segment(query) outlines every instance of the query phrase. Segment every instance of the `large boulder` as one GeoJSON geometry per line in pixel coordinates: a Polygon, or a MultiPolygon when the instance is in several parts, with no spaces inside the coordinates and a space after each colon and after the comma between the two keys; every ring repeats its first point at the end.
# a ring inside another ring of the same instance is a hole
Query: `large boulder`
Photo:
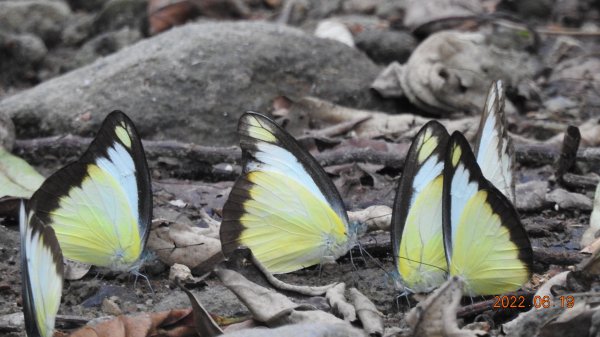
{"type": "Polygon", "coordinates": [[[175,139],[203,144],[234,144],[237,139],[235,132],[238,117],[246,110],[268,111],[273,99],[280,95],[295,97],[310,95],[359,108],[385,109],[380,99],[369,90],[369,86],[379,71],[378,67],[359,51],[337,42],[313,37],[293,28],[265,23],[240,22],[210,23],[185,25],[138,43],[83,67],[0,101],[0,112],[13,117],[19,137],[28,137],[64,133],[89,135],[96,130],[104,117],[113,109],[123,110],[133,119],[144,138],[163,139],[175,139]]]}

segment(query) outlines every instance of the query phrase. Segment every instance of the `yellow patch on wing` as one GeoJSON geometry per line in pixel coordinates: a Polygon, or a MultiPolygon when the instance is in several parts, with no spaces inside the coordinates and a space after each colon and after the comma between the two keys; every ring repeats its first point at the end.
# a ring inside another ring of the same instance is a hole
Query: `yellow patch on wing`
{"type": "Polygon", "coordinates": [[[117,136],[121,141],[127,148],[131,149],[131,139],[129,134],[125,128],[126,127],[120,126],[115,127],[115,132],[117,136]]]}
{"type": "Polygon", "coordinates": [[[258,119],[253,116],[249,116],[245,119],[249,124],[246,131],[250,137],[270,143],[277,143],[277,138],[269,130],[265,129],[258,119]]]}
{"type": "Polygon", "coordinates": [[[462,153],[462,149],[456,144],[455,144],[453,149],[452,150],[452,166],[455,167],[457,166],[458,162],[460,159],[462,153]]]}
{"type": "Polygon", "coordinates": [[[266,268],[274,273],[285,273],[301,269],[304,267],[321,263],[324,256],[332,256],[336,258],[346,253],[348,241],[346,230],[344,223],[328,204],[317,198],[306,188],[296,181],[280,173],[265,171],[248,172],[247,179],[254,184],[249,190],[250,199],[244,202],[243,206],[245,213],[239,220],[244,228],[240,237],[239,242],[251,249],[254,255],[266,268]]]}
{"type": "Polygon", "coordinates": [[[443,187],[443,177],[439,176],[428,184],[416,198],[414,203],[410,209],[404,228],[398,254],[398,270],[405,284],[410,288],[420,291],[438,286],[445,281],[447,266],[444,250],[443,241],[441,205],[441,198],[443,187]],[[439,202],[431,202],[435,199],[439,202]]]}
{"type": "Polygon", "coordinates": [[[464,277],[467,282],[465,291],[472,294],[485,295],[499,294],[517,290],[528,280],[529,272],[527,266],[518,258],[519,249],[510,239],[510,234],[508,228],[502,225],[500,216],[494,213],[491,207],[487,202],[487,192],[481,189],[467,201],[458,222],[452,254],[452,259],[450,269],[450,275],[456,275],[464,277]]]}
{"type": "Polygon", "coordinates": [[[80,187],[73,187],[66,196],[60,199],[59,207],[51,213],[52,225],[62,249],[64,256],[70,259],[94,265],[107,267],[132,264],[140,257],[142,246],[137,221],[133,216],[125,192],[116,179],[107,172],[94,164],[90,164],[87,171],[88,175],[83,181],[80,187]]]}
{"type": "Polygon", "coordinates": [[[418,161],[421,165],[431,154],[437,147],[439,143],[439,138],[432,135],[431,131],[428,129],[425,134],[423,138],[423,144],[422,144],[418,154],[418,161]]]}

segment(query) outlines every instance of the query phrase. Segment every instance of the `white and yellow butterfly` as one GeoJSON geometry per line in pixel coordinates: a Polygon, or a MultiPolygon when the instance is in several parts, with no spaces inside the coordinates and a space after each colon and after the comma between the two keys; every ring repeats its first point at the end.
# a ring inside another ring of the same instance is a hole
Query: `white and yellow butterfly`
{"type": "Polygon", "coordinates": [[[407,292],[416,292],[420,293],[429,292],[441,285],[446,280],[447,272],[446,258],[444,253],[442,223],[442,204],[443,174],[445,151],[449,136],[444,126],[435,121],[431,121],[422,127],[415,137],[407,154],[404,168],[394,203],[391,225],[391,239],[395,266],[400,277],[400,282],[407,292]]]}
{"type": "Polygon", "coordinates": [[[321,263],[328,259],[335,259],[347,253],[354,242],[357,231],[350,227],[344,205],[338,192],[331,180],[313,157],[294,140],[287,132],[266,116],[252,112],[247,112],[240,118],[238,128],[243,157],[243,172],[236,182],[223,209],[223,219],[220,231],[223,252],[227,258],[237,247],[244,246],[250,248],[256,259],[272,273],[286,273],[321,263]]]}
{"type": "Polygon", "coordinates": [[[460,132],[454,132],[449,140],[445,161],[443,177],[443,191],[442,216],[445,253],[447,260],[449,276],[461,276],[465,282],[465,291],[470,295],[489,295],[505,293],[519,289],[530,278],[533,259],[532,248],[527,234],[511,201],[489,181],[485,178],[466,139],[460,132]]]}
{"type": "Polygon", "coordinates": [[[474,151],[479,165],[484,176],[495,186],[514,204],[515,202],[515,184],[513,175],[514,163],[514,147],[506,129],[506,119],[504,110],[505,104],[505,99],[504,90],[502,82],[498,80],[491,85],[486,101],[475,142],[474,151]]]}
{"type": "Polygon", "coordinates": [[[21,265],[23,309],[25,321],[26,332],[29,337],[49,337],[53,335],[56,315],[60,305],[63,281],[63,258],[59,244],[52,228],[43,225],[35,218],[28,217],[22,201],[19,214],[21,246],[21,265]]]}
{"type": "Polygon", "coordinates": [[[113,111],[104,121],[96,137],[79,160],[64,167],[49,177],[33,195],[29,203],[29,217],[53,228],[65,257],[72,260],[120,271],[134,270],[145,247],[150,227],[152,208],[152,198],[150,177],[142,145],[134,126],[130,119],[120,111],[113,111]]]}

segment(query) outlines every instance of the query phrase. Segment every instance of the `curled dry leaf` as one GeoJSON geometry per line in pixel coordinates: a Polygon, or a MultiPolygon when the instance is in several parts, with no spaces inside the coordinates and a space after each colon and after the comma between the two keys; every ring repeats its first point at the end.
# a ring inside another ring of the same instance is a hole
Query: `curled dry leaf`
{"type": "Polygon", "coordinates": [[[227,288],[231,290],[250,311],[254,319],[271,327],[307,322],[318,323],[340,323],[345,322],[330,314],[319,310],[300,310],[303,309],[309,309],[305,306],[299,306],[284,295],[258,285],[248,280],[240,274],[234,271],[225,269],[217,268],[215,273],[227,288]]]}
{"type": "Polygon", "coordinates": [[[492,45],[486,35],[479,33],[469,33],[454,31],[443,31],[431,35],[416,48],[404,66],[392,65],[393,69],[387,69],[373,83],[372,87],[376,90],[383,88],[380,93],[390,98],[397,93],[403,94],[415,105],[424,110],[434,114],[442,115],[456,111],[479,112],[487,94],[487,88],[493,80],[501,79],[510,86],[516,86],[520,81],[533,75],[535,71],[535,62],[530,56],[523,52],[511,49],[501,48],[492,45]],[[394,75],[398,76],[397,81],[389,78],[394,75]],[[393,88],[398,83],[401,88],[393,88]]]}
{"type": "Polygon", "coordinates": [[[367,231],[384,230],[389,230],[391,222],[391,218],[392,210],[389,206],[381,205],[375,205],[359,211],[348,211],[348,215],[350,222],[356,222],[367,226],[367,231]]]}
{"type": "Polygon", "coordinates": [[[92,265],[87,264],[71,260],[64,259],[64,279],[69,280],[79,280],[88,273],[92,266],[92,265]]]}
{"type": "Polygon", "coordinates": [[[131,316],[120,316],[93,326],[86,326],[73,332],[70,337],[138,337],[155,336],[160,331],[162,335],[172,337],[197,336],[193,325],[192,308],[187,309],[181,309],[152,313],[147,313],[131,316]]]}
{"type": "Polygon", "coordinates": [[[355,288],[350,288],[350,299],[353,305],[366,333],[370,336],[382,336],[384,331],[383,318],[383,314],[377,310],[374,304],[364,295],[355,288]]]}
{"type": "Polygon", "coordinates": [[[153,221],[152,228],[147,245],[150,250],[154,251],[160,260],[169,265],[177,263],[185,265],[192,269],[194,269],[209,261],[213,261],[215,256],[221,256],[221,245],[219,240],[213,237],[215,229],[211,228],[203,228],[191,226],[186,224],[163,221],[153,221]]]}
{"type": "Polygon", "coordinates": [[[345,294],[345,283],[340,283],[327,291],[326,297],[334,313],[335,313],[342,317],[346,321],[352,322],[356,320],[356,311],[354,307],[346,301],[345,294]]]}
{"type": "Polygon", "coordinates": [[[409,312],[406,317],[406,321],[412,329],[415,336],[441,337],[443,336],[468,337],[484,336],[488,334],[484,331],[459,329],[456,319],[457,310],[462,296],[463,282],[460,278],[455,276],[451,278],[409,312]]]}
{"type": "Polygon", "coordinates": [[[226,269],[216,268],[214,272],[228,289],[232,291],[249,310],[254,318],[260,322],[265,322],[269,320],[274,316],[287,309],[293,309],[298,306],[285,296],[260,286],[248,280],[240,274],[234,271],[226,269]]]}
{"type": "Polygon", "coordinates": [[[321,296],[325,294],[331,288],[337,284],[335,283],[323,286],[310,286],[294,285],[286,283],[278,279],[270,272],[256,259],[252,256],[251,258],[253,263],[261,273],[262,273],[272,286],[280,290],[296,292],[296,293],[308,296],[321,296]]]}

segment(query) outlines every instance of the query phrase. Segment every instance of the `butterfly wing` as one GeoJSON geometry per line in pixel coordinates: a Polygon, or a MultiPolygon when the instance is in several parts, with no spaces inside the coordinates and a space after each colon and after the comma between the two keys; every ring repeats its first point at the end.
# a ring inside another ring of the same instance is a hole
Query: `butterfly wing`
{"type": "Polygon", "coordinates": [[[503,86],[501,81],[496,81],[491,86],[487,97],[485,107],[481,118],[474,148],[478,163],[485,177],[506,196],[514,205],[515,199],[515,184],[513,175],[514,159],[514,147],[506,129],[506,120],[504,111],[505,99],[503,86]]]}
{"type": "Polygon", "coordinates": [[[115,111],[108,115],[95,138],[87,150],[78,161],[63,168],[48,178],[30,199],[30,206],[33,213],[42,223],[53,227],[65,257],[85,263],[121,270],[127,269],[138,260],[144,248],[150,227],[152,200],[150,177],[142,145],[132,122],[126,115],[119,111],[115,111]]]}
{"type": "Polygon", "coordinates": [[[55,320],[61,300],[63,280],[63,257],[56,237],[52,228],[43,225],[35,218],[28,217],[22,202],[19,216],[20,224],[22,289],[23,307],[27,336],[36,336],[49,337],[53,335],[55,320]]]}
{"type": "Polygon", "coordinates": [[[444,169],[443,217],[444,243],[450,276],[458,275],[465,279],[466,291],[472,295],[487,295],[498,294],[516,290],[522,286],[530,277],[532,264],[532,248],[526,232],[512,203],[494,186],[484,177],[466,140],[461,133],[456,132],[450,137],[444,169]]]}
{"type": "Polygon", "coordinates": [[[223,209],[223,219],[220,231],[223,252],[227,257],[238,247],[245,246],[251,249],[255,257],[272,273],[285,273],[321,263],[325,257],[338,258],[348,251],[352,234],[349,230],[347,214],[338,192],[331,180],[313,157],[296,142],[288,133],[267,117],[257,113],[247,112],[240,119],[238,129],[243,156],[243,173],[236,182],[223,209]]]}
{"type": "Polygon", "coordinates": [[[428,292],[445,282],[447,268],[443,245],[442,222],[442,203],[443,173],[445,149],[449,136],[445,128],[436,121],[431,121],[421,128],[410,147],[394,203],[391,226],[393,254],[396,267],[402,280],[403,285],[414,292],[428,292]]]}

